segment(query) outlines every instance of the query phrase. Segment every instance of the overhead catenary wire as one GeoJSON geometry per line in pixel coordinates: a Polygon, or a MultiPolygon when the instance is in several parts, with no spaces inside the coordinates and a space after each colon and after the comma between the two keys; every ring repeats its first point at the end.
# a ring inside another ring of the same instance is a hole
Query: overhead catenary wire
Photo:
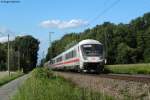
{"type": "MultiPolygon", "coordinates": [[[[122,0],[115,0],[115,1],[102,11],[96,16],[92,19],[86,24],[82,27],[85,27],[86,28],[92,24],[90,23],[92,23],[98,19],[99,17],[103,17],[101,16],[107,12],[121,1],[122,0]]],[[[104,4],[105,6],[107,2],[111,0],[109,0],[106,2],[105,0],[104,4]]]]}
{"type": "Polygon", "coordinates": [[[119,0],[117,0],[115,1],[102,11],[96,16],[91,20],[89,21],[87,25],[84,26],[87,27],[91,25],[91,23],[95,22],[98,18],[103,17],[101,16],[107,12],[121,1],[119,0]]]}

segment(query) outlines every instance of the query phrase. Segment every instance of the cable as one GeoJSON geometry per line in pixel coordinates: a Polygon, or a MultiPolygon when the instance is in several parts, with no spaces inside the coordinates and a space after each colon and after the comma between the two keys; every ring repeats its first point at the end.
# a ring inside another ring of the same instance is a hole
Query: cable
{"type": "Polygon", "coordinates": [[[90,21],[89,22],[85,27],[87,27],[92,23],[98,19],[100,17],[107,12],[117,4],[121,1],[120,0],[116,0],[116,1],[111,4],[111,5],[106,8],[101,12],[94,18],[90,21]]]}

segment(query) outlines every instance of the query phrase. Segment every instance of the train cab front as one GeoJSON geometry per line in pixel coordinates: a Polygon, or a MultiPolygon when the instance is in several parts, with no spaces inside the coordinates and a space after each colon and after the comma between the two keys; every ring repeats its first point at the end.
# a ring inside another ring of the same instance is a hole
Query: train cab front
{"type": "Polygon", "coordinates": [[[82,64],[83,62],[83,70],[87,72],[100,72],[104,69],[103,68],[105,61],[103,54],[103,45],[99,44],[85,44],[81,46],[82,50],[83,60],[82,64]]]}

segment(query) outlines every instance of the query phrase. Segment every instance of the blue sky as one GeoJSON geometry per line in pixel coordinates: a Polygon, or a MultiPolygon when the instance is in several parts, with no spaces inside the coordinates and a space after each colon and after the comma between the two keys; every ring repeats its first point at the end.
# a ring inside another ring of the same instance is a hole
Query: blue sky
{"type": "MultiPolygon", "coordinates": [[[[90,27],[93,27],[98,24],[101,24],[106,21],[109,21],[117,24],[121,22],[126,23],[130,22],[133,19],[142,15],[147,12],[150,12],[150,1],[148,0],[121,0],[113,7],[110,10],[103,14],[88,26],[86,26],[91,20],[101,13],[104,9],[108,8],[111,4],[115,2],[117,0],[20,0],[20,3],[0,3],[0,32],[4,32],[7,30],[9,30],[13,32],[12,36],[17,35],[32,35],[41,41],[39,54],[41,58],[41,56],[43,51],[44,51],[46,55],[47,50],[49,41],[48,32],[55,32],[52,36],[52,40],[60,39],[64,34],[71,32],[81,32],[90,27]]],[[[0,40],[2,40],[2,36],[1,35],[0,40]]]]}

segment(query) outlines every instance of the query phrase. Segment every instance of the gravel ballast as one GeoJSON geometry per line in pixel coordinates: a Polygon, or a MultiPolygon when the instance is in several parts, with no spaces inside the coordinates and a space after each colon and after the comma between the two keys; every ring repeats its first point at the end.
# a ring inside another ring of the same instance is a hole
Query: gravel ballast
{"type": "Polygon", "coordinates": [[[58,72],[56,72],[56,74],[61,76],[65,78],[66,79],[71,81],[80,87],[85,88],[87,88],[93,90],[93,91],[103,93],[112,96],[117,99],[122,100],[126,99],[139,100],[150,100],[150,83],[132,82],[134,81],[119,80],[107,78],[98,77],[90,75],[75,73],[58,72]]]}

